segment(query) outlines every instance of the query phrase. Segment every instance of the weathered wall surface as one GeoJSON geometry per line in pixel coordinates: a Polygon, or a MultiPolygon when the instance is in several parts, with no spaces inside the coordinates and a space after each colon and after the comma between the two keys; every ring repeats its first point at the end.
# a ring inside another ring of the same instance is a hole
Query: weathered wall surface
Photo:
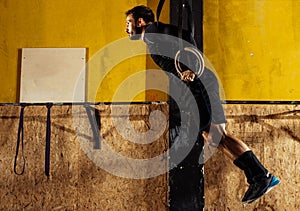
{"type": "Polygon", "coordinates": [[[299,105],[225,105],[228,123],[228,132],[245,141],[268,170],[275,175],[281,180],[281,184],[265,196],[249,205],[243,206],[241,200],[248,186],[243,173],[229,159],[219,152],[215,153],[205,165],[205,198],[206,206],[205,210],[300,210],[299,197],[300,168],[299,170],[300,132],[299,128],[300,120],[299,116],[300,114],[299,105]]]}
{"type": "MultiPolygon", "coordinates": [[[[45,106],[25,107],[24,136],[24,153],[26,160],[26,166],[24,174],[18,177],[13,171],[20,107],[0,106],[0,194],[0,210],[121,210],[166,210],[168,186],[167,173],[159,176],[146,179],[134,179],[116,176],[104,170],[95,164],[88,156],[88,150],[94,150],[86,147],[92,139],[91,130],[85,110],[82,106],[56,106],[52,107],[51,158],[50,177],[45,176],[44,170],[46,115],[47,111],[45,106]],[[80,125],[73,124],[79,120],[82,124],[83,130],[77,130],[80,125]]],[[[158,140],[150,144],[135,144],[122,138],[112,125],[111,106],[99,106],[101,118],[101,133],[110,147],[119,153],[130,158],[144,159],[153,157],[164,152],[168,134],[167,130],[158,140]]],[[[139,105],[130,107],[130,120],[136,130],[145,131],[149,130],[149,114],[154,108],[168,114],[167,105],[139,105]]],[[[18,171],[22,165],[22,160],[18,160],[18,171]]],[[[99,156],[95,149],[93,157],[99,156]]],[[[132,168],[133,172],[138,170],[132,168]]],[[[123,166],[128,166],[125,162],[123,166]]]]}
{"type": "MultiPolygon", "coordinates": [[[[84,108],[64,106],[53,106],[52,112],[51,161],[50,178],[46,177],[44,173],[44,160],[46,117],[46,108],[39,106],[25,108],[24,140],[25,140],[24,152],[27,164],[24,175],[18,176],[13,173],[13,164],[15,153],[19,115],[19,107],[2,107],[0,109],[0,182],[1,210],[19,210],[24,208],[30,210],[52,209],[63,210],[166,210],[168,187],[168,178],[166,174],[157,177],[146,179],[133,179],[115,176],[96,165],[88,156],[88,152],[85,147],[92,139],[92,134],[84,108]],[[83,121],[81,126],[74,123],[78,120],[83,121]],[[78,127],[84,127],[78,133],[78,127]]],[[[265,166],[281,180],[281,184],[261,199],[250,205],[243,207],[240,201],[247,188],[246,180],[241,171],[235,167],[229,159],[219,152],[215,153],[205,164],[205,210],[299,210],[299,204],[297,200],[299,193],[299,142],[300,138],[299,123],[299,105],[225,105],[228,123],[228,131],[246,142],[265,166]]],[[[115,151],[127,157],[140,159],[154,157],[164,152],[167,147],[166,142],[168,136],[166,131],[157,141],[145,145],[132,143],[123,139],[112,125],[111,106],[105,105],[99,107],[101,118],[101,133],[108,145],[115,151]]],[[[148,114],[155,109],[160,110],[167,114],[167,105],[135,105],[130,108],[130,119],[136,129],[140,131],[146,131],[150,127],[148,114]]],[[[23,162],[19,161],[19,168],[23,162]]],[[[131,170],[136,173],[136,169],[131,170]]]]}
{"type": "Polygon", "coordinates": [[[299,100],[299,88],[300,74],[299,70],[300,42],[300,26],[299,28],[300,1],[294,0],[249,0],[245,1],[239,0],[204,0],[203,40],[204,44],[204,54],[210,59],[222,81],[225,91],[227,100],[299,100]]]}

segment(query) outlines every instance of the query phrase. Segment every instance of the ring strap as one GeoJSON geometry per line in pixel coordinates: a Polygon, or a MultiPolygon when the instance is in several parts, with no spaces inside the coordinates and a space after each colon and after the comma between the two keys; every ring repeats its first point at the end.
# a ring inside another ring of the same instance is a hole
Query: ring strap
{"type": "Polygon", "coordinates": [[[157,22],[157,27],[158,27],[160,15],[164,4],[165,0],[160,0],[158,5],[157,8],[156,12],[157,22]]]}

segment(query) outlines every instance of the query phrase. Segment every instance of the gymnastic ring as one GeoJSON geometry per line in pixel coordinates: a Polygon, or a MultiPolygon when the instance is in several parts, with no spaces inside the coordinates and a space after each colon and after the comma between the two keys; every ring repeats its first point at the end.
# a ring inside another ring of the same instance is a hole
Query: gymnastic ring
{"type": "MultiPolygon", "coordinates": [[[[200,52],[196,48],[192,47],[186,47],[185,46],[184,51],[188,51],[194,54],[197,58],[199,62],[199,68],[197,72],[196,73],[197,76],[199,77],[203,74],[205,65],[204,66],[204,61],[203,57],[200,52]]],[[[181,51],[180,50],[176,53],[174,61],[175,63],[175,67],[177,71],[181,76],[183,71],[180,65],[179,58],[180,60],[180,55],[181,51]]]]}

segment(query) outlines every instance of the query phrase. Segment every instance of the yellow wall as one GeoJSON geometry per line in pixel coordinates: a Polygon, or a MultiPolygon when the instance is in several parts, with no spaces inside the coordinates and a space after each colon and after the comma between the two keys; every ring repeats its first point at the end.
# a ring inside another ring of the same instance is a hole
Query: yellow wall
{"type": "MultiPolygon", "coordinates": [[[[94,75],[89,78],[89,95],[90,99],[94,99],[93,96],[96,96],[96,101],[117,101],[121,102],[136,101],[166,101],[167,99],[165,92],[154,91],[151,87],[155,87],[167,91],[167,79],[162,71],[159,71],[158,74],[154,75],[148,72],[146,74],[145,70],[154,69],[156,70],[161,68],[157,67],[148,54],[144,42],[140,41],[131,41],[124,35],[118,39],[109,43],[94,56],[94,58],[91,58],[89,63],[91,67],[89,71],[94,75]],[[101,72],[97,71],[99,69],[103,70],[101,72]]],[[[167,23],[169,22],[169,16],[170,12],[169,7],[169,1],[166,1],[162,10],[160,20],[167,23]]],[[[147,4],[153,11],[156,15],[156,10],[159,0],[149,0],[147,4]]],[[[122,32],[124,31],[122,27],[122,32]]]]}
{"type": "MultiPolygon", "coordinates": [[[[127,38],[125,31],[125,11],[134,6],[143,4],[147,6],[147,0],[124,0],[120,1],[102,0],[88,0],[84,1],[78,0],[56,0],[52,1],[44,0],[28,0],[24,1],[14,0],[2,0],[0,3],[0,81],[1,85],[0,102],[18,102],[19,94],[19,66],[18,61],[19,57],[18,52],[20,48],[37,47],[84,47],[88,49],[89,66],[88,71],[88,89],[91,90],[88,94],[88,101],[110,101],[120,82],[132,74],[146,68],[146,55],[127,58],[124,62],[121,58],[119,64],[109,70],[107,68],[115,61],[111,62],[110,56],[119,54],[115,52],[112,52],[114,43],[123,38],[127,38]],[[97,60],[101,53],[105,55],[101,61],[101,65],[97,60]],[[106,75],[105,70],[110,72],[106,75]]],[[[126,39],[124,46],[138,46],[139,51],[145,53],[145,45],[142,43],[133,43],[126,39]]],[[[144,76],[139,76],[141,80],[135,82],[135,86],[145,87],[145,73],[144,76]]],[[[145,94],[141,93],[135,100],[140,101],[145,101],[145,94]]],[[[149,5],[155,10],[157,1],[149,1],[149,5]]],[[[117,49],[123,56],[125,51],[130,49],[126,48],[124,49],[117,49]]],[[[113,99],[117,101],[127,99],[113,99]]]]}
{"type": "Polygon", "coordinates": [[[210,59],[218,73],[225,91],[226,99],[231,100],[300,100],[300,1],[296,0],[234,0],[218,1],[204,0],[204,53],[210,59]]]}
{"type": "MultiPolygon", "coordinates": [[[[110,61],[117,55],[110,46],[125,37],[125,50],[138,46],[138,51],[142,54],[146,51],[144,43],[131,42],[126,38],[124,16],[126,10],[136,5],[147,4],[155,11],[158,1],[136,0],[113,1],[103,0],[72,1],[64,0],[57,1],[37,0],[20,1],[16,0],[2,0],[0,4],[0,81],[1,85],[0,102],[17,102],[19,95],[19,77],[18,50],[27,47],[88,47],[89,68],[88,73],[88,101],[126,101],[126,94],[133,87],[147,88],[145,81],[145,72],[134,76],[134,83],[130,82],[117,98],[113,96],[120,83],[136,72],[151,68],[157,68],[149,58],[144,55],[137,55],[132,58],[125,58],[116,65],[112,67],[115,61],[110,61]],[[100,62],[96,56],[105,53],[100,62]]],[[[300,76],[300,37],[300,1],[290,0],[252,0],[242,1],[238,0],[216,1],[204,0],[204,53],[214,65],[225,91],[226,100],[299,100],[300,76]]],[[[136,101],[165,99],[163,95],[155,93],[137,93],[136,101]]],[[[169,1],[166,1],[161,20],[169,23],[169,1]]],[[[121,49],[117,49],[121,53],[125,52],[121,49]]]]}

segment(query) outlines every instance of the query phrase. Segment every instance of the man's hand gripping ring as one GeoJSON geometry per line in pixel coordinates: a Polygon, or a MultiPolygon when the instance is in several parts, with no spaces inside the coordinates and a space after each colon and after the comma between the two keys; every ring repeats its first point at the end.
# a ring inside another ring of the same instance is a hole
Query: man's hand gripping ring
{"type": "MultiPolygon", "coordinates": [[[[192,53],[195,55],[199,62],[199,69],[194,73],[199,77],[203,74],[205,65],[204,62],[203,56],[201,54],[196,48],[192,47],[185,47],[184,50],[192,53]]],[[[180,50],[176,53],[174,61],[175,63],[175,67],[177,71],[181,76],[183,71],[180,65],[179,59],[180,61],[180,55],[181,51],[180,50]]]]}

